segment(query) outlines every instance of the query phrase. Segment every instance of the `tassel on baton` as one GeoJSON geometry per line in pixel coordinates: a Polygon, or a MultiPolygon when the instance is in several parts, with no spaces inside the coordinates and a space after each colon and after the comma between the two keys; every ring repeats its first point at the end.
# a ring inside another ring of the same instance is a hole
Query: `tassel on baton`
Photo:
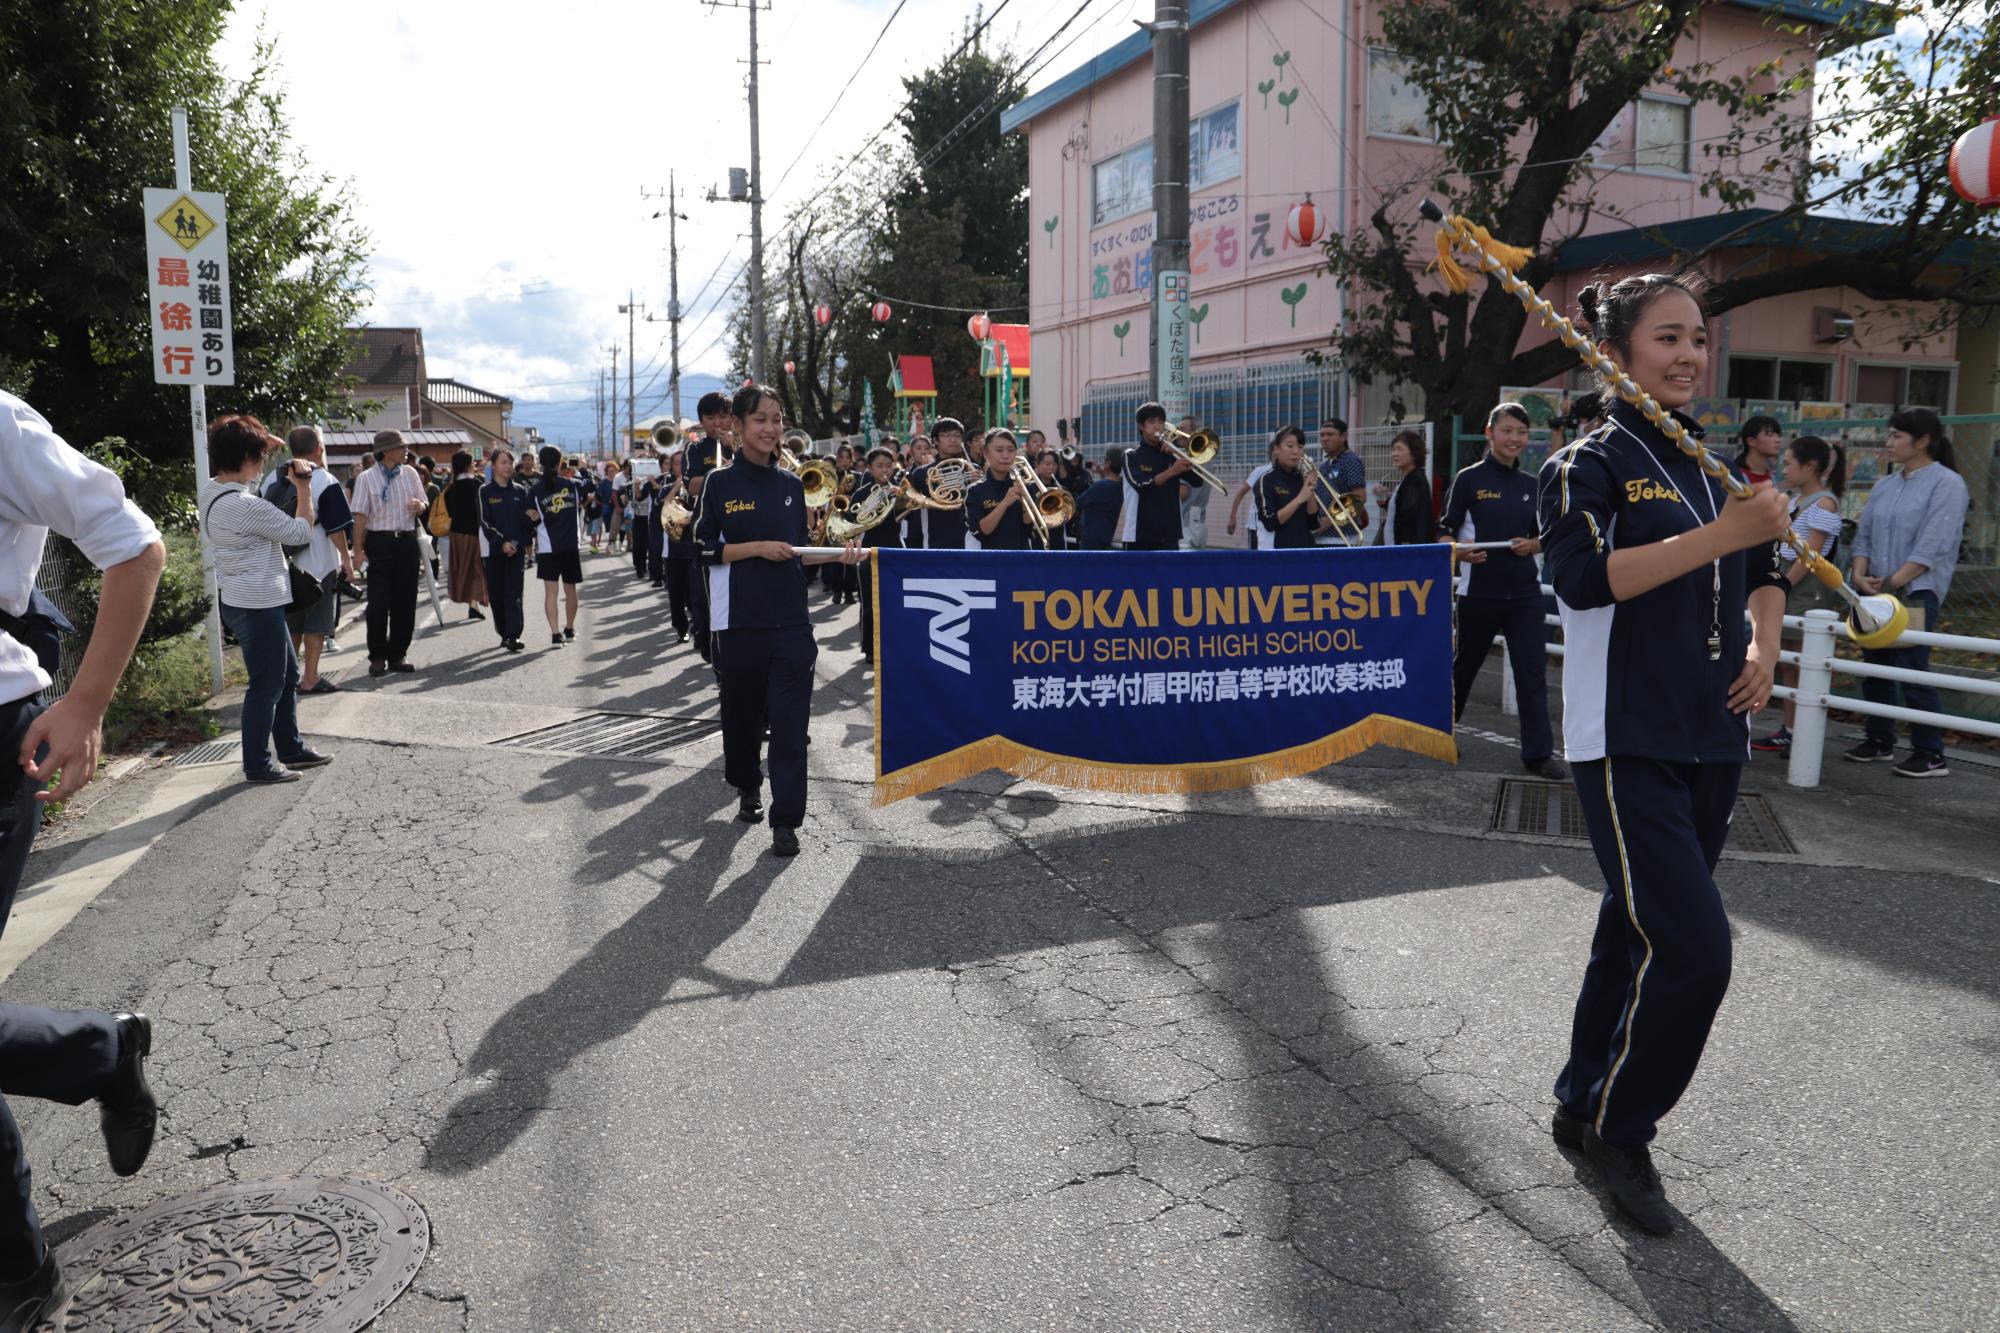
{"type": "MultiPolygon", "coordinates": [[[[1532,255],[1529,250],[1500,243],[1485,230],[1459,215],[1449,215],[1428,198],[1419,206],[1422,217],[1438,225],[1435,259],[1426,271],[1435,271],[1447,287],[1455,293],[1469,292],[1476,270],[1492,274],[1508,292],[1604,380],[1617,396],[1633,406],[1708,474],[1721,482],[1733,498],[1748,498],[1753,490],[1693,438],[1670,413],[1597,347],[1572,322],[1516,274],[1532,255]],[[1459,252],[1477,261],[1473,271],[1459,262],[1459,252]]],[[[1909,623],[1909,610],[1894,596],[1857,594],[1846,582],[1837,567],[1814,552],[1795,529],[1791,543],[1811,575],[1847,603],[1850,635],[1862,648],[1886,648],[1903,634],[1909,623]]]]}

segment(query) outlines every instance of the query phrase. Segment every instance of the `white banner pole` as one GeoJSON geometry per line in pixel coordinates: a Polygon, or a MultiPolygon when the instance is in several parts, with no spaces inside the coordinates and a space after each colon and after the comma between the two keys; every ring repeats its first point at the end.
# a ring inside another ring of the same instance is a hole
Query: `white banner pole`
{"type": "MultiPolygon", "coordinates": [[[[204,587],[208,600],[206,631],[210,659],[212,692],[219,694],[224,686],[223,641],[214,553],[204,528],[199,538],[204,587]]],[[[197,486],[210,475],[206,441],[206,415],[205,384],[193,384],[189,388],[194,462],[197,486]]],[[[174,107],[171,113],[176,188],[184,192],[192,189],[188,124],[186,108],[174,107]]]]}

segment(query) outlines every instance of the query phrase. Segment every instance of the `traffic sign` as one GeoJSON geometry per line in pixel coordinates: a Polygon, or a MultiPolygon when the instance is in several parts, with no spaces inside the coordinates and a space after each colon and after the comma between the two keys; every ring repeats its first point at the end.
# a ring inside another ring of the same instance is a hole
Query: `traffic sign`
{"type": "Polygon", "coordinates": [[[234,384],[234,372],[225,203],[220,193],[158,188],[144,189],[149,321],[152,331],[154,382],[184,385],[234,384]]]}

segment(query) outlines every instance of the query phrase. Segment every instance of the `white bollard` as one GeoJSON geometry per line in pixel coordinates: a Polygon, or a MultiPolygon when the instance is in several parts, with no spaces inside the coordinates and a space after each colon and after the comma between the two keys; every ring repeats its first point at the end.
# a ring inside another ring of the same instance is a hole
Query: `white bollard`
{"type": "Polygon", "coordinates": [[[1828,702],[1833,686],[1832,662],[1835,656],[1836,628],[1840,618],[1831,610],[1816,609],[1806,613],[1800,662],[1787,782],[1794,787],[1809,788],[1819,786],[1826,735],[1828,702]]]}
{"type": "Polygon", "coordinates": [[[1503,677],[1501,707],[1504,716],[1518,716],[1519,707],[1514,678],[1511,668],[1511,658],[1509,646],[1503,636],[1502,644],[1503,652],[1502,670],[1503,677]]]}

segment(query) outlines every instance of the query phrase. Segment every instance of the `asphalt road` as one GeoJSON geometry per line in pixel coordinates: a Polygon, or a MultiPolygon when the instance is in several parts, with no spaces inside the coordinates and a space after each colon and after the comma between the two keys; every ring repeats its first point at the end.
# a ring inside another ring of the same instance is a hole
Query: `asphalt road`
{"type": "MultiPolygon", "coordinates": [[[[335,659],[349,694],[307,702],[308,729],[337,762],[289,789],[221,784],[6,981],[8,998],[148,1009],[159,1025],[152,1071],[169,1111],[151,1166],[129,1182],[109,1175],[91,1112],[22,1102],[42,1208],[58,1239],[114,1211],[213,1183],[319,1171],[391,1181],[424,1204],[436,1243],[416,1286],[378,1322],[386,1330],[770,1328],[1519,1329],[1923,1329],[2000,1327],[1998,778],[1968,769],[1914,797],[1872,770],[1810,797],[1762,781],[1804,856],[1727,859],[1721,873],[1736,929],[1736,975],[1699,1078],[1660,1136],[1658,1161],[1686,1225],[1664,1242],[1629,1229],[1544,1129],[1600,883],[1583,846],[1487,833],[1495,783],[1517,752],[1469,733],[1460,769],[1382,751],[1302,780],[1204,798],[1059,793],[994,775],[881,810],[869,805],[870,727],[852,612],[823,610],[807,854],[788,864],[767,857],[768,831],[738,826],[713,736],[644,763],[539,753],[490,743],[595,709],[712,717],[713,693],[691,652],[672,644],[659,599],[608,558],[592,562],[577,644],[505,657],[485,624],[421,632],[417,676],[368,681],[353,646],[335,659]]],[[[30,869],[49,876],[91,855],[92,833],[170,774],[140,773],[30,869]]],[[[1478,730],[1511,735],[1511,723],[1481,706],[1478,730]]]]}

